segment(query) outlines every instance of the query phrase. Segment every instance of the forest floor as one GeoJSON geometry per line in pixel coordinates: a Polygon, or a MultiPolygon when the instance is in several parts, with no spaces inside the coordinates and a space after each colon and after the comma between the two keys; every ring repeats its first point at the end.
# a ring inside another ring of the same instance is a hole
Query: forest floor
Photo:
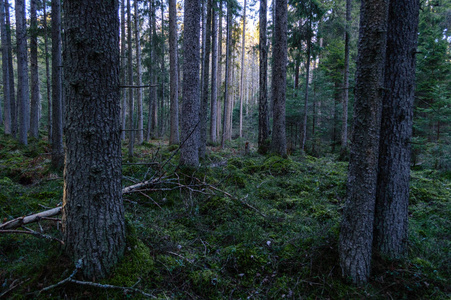
{"type": "MultiPolygon", "coordinates": [[[[127,247],[124,257],[109,278],[88,286],[68,281],[46,290],[42,290],[70,277],[75,267],[65,255],[61,243],[28,234],[0,233],[0,298],[81,299],[89,298],[108,299],[138,299],[150,296],[160,299],[447,299],[451,294],[451,173],[420,169],[412,170],[409,216],[409,255],[403,261],[391,261],[375,255],[370,282],[363,287],[355,287],[341,278],[337,245],[341,213],[344,205],[347,165],[332,156],[319,158],[295,154],[286,159],[274,156],[261,156],[253,149],[244,157],[244,141],[234,141],[224,150],[209,146],[208,155],[197,170],[177,168],[179,155],[177,148],[156,140],[136,147],[136,156],[128,162],[124,143],[123,187],[152,178],[156,183],[143,190],[124,196],[127,225],[127,247]]],[[[0,217],[4,221],[61,205],[63,190],[63,174],[50,167],[50,148],[46,141],[31,141],[29,146],[24,147],[0,133],[0,217]]],[[[57,220],[42,220],[26,227],[62,240],[61,226],[57,220]]],[[[83,280],[78,274],[73,279],[83,280]]]]}

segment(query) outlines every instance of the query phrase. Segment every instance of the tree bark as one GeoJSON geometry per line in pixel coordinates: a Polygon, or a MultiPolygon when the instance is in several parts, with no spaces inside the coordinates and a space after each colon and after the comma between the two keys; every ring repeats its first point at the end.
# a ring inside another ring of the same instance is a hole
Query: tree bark
{"type": "MultiPolygon", "coordinates": [[[[223,7],[222,0],[219,0],[219,12],[218,45],[218,63],[217,86],[218,96],[221,95],[222,87],[222,46],[223,40],[222,36],[223,26],[222,27],[223,21],[223,7]]],[[[222,109],[220,96],[219,96],[217,102],[217,114],[216,112],[217,118],[216,128],[217,130],[217,137],[221,137],[222,141],[221,131],[222,125],[222,109]]]]}
{"type": "Polygon", "coordinates": [[[268,152],[269,124],[267,80],[268,66],[267,57],[268,59],[267,30],[267,0],[260,0],[259,21],[260,28],[259,39],[259,116],[258,139],[258,152],[261,154],[265,154],[268,152]]]}
{"type": "MultiPolygon", "coordinates": [[[[126,0],[122,0],[120,4],[121,8],[120,9],[120,20],[121,24],[120,31],[121,29],[120,44],[120,51],[121,73],[121,82],[123,86],[127,83],[126,56],[126,37],[125,22],[126,24],[125,15],[125,9],[126,3],[125,5],[126,0]]],[[[126,136],[127,108],[127,89],[121,89],[122,96],[121,111],[121,140],[125,140],[126,136]]]]}
{"type": "Polygon", "coordinates": [[[345,35],[345,43],[344,74],[344,81],[343,100],[342,105],[343,109],[342,116],[341,144],[341,152],[343,156],[348,150],[348,116],[349,82],[349,59],[350,37],[351,15],[352,8],[352,4],[351,0],[346,0],[346,12],[345,35]]]}
{"type": "Polygon", "coordinates": [[[231,140],[231,135],[229,138],[229,132],[231,131],[230,116],[229,118],[230,112],[230,99],[229,95],[231,86],[231,72],[232,68],[230,65],[231,48],[232,38],[231,33],[232,19],[232,15],[231,2],[227,2],[227,18],[226,41],[226,56],[225,77],[224,100],[223,126],[221,144],[221,148],[225,148],[225,142],[231,140]]]}
{"type": "MultiPolygon", "coordinates": [[[[129,86],[133,86],[133,53],[132,42],[131,19],[131,9],[130,0],[127,0],[127,33],[128,41],[127,39],[128,45],[128,63],[127,70],[128,82],[129,86]]],[[[133,89],[129,88],[128,92],[129,118],[129,138],[128,155],[130,159],[133,157],[134,151],[135,134],[134,129],[135,129],[134,122],[134,108],[133,89]]]]}
{"type": "Polygon", "coordinates": [[[179,118],[178,95],[178,64],[177,41],[177,13],[176,0],[169,0],[169,44],[170,66],[170,132],[169,145],[179,144],[180,140],[179,131],[179,118]]]}
{"type": "Polygon", "coordinates": [[[61,50],[61,8],[60,0],[52,0],[51,22],[52,34],[52,123],[52,166],[57,169],[62,169],[64,165],[63,131],[63,118],[62,95],[62,74],[61,69],[62,65],[61,50]]]}
{"type": "Polygon", "coordinates": [[[47,95],[48,113],[47,125],[48,133],[48,140],[51,141],[53,140],[52,127],[52,108],[51,95],[51,91],[50,84],[51,86],[50,71],[49,63],[48,44],[48,39],[47,18],[46,3],[47,2],[43,1],[43,11],[44,15],[43,19],[44,37],[44,53],[45,57],[46,75],[46,91],[47,95]]]}
{"type": "Polygon", "coordinates": [[[165,88],[165,80],[166,76],[165,61],[165,50],[164,27],[164,2],[162,1],[160,2],[161,6],[161,38],[162,36],[161,45],[161,77],[160,82],[161,86],[160,93],[161,95],[159,103],[159,126],[158,124],[159,130],[159,137],[163,137],[165,131],[164,127],[165,123],[165,112],[164,108],[165,88]]]}
{"type": "Polygon", "coordinates": [[[218,59],[218,52],[217,29],[217,5],[215,0],[212,4],[211,14],[212,16],[212,21],[211,25],[212,31],[212,48],[211,77],[211,103],[210,132],[210,139],[212,143],[217,143],[217,94],[218,88],[217,81],[218,59]]]}
{"type": "Polygon", "coordinates": [[[11,95],[10,86],[10,81],[11,79],[9,75],[8,64],[8,54],[7,35],[7,31],[5,19],[5,4],[4,0],[0,0],[0,22],[1,36],[1,40],[2,64],[3,85],[4,101],[4,118],[5,134],[10,135],[12,134],[11,95]]]}
{"type": "Polygon", "coordinates": [[[287,147],[285,127],[285,113],[286,91],[286,75],[287,53],[287,0],[276,0],[275,5],[277,7],[275,17],[274,41],[273,54],[272,82],[273,112],[273,125],[271,146],[271,150],[275,153],[283,157],[287,156],[287,147]]]}
{"type": "Polygon", "coordinates": [[[400,1],[390,1],[388,21],[384,87],[385,89],[383,100],[379,157],[379,170],[376,203],[374,235],[374,244],[377,251],[386,256],[393,259],[402,257],[406,254],[407,246],[409,185],[411,148],[410,139],[412,135],[414,94],[415,88],[415,56],[417,44],[419,5],[419,0],[402,0],[400,1]]]}
{"type": "Polygon", "coordinates": [[[16,26],[17,54],[17,64],[18,86],[17,94],[19,114],[19,142],[25,145],[28,143],[28,137],[27,135],[29,127],[29,114],[30,110],[29,105],[29,91],[28,70],[27,47],[27,35],[25,15],[25,0],[16,0],[15,4],[16,26]]]}
{"type": "Polygon", "coordinates": [[[199,123],[200,95],[199,70],[200,56],[199,52],[200,46],[200,0],[185,0],[184,23],[184,36],[183,51],[184,55],[183,76],[182,126],[181,131],[181,136],[182,144],[180,152],[180,164],[188,166],[197,166],[199,163],[199,123]]]}
{"type": "Polygon", "coordinates": [[[66,126],[67,157],[66,162],[62,220],[66,250],[75,262],[81,261],[81,269],[85,277],[92,280],[106,277],[122,256],[125,246],[125,222],[121,183],[120,101],[119,80],[119,33],[118,0],[109,1],[97,0],[64,1],[66,46],[65,74],[68,116],[66,126]]]}
{"type": "MultiPolygon", "coordinates": [[[[135,22],[135,44],[136,50],[137,72],[137,84],[139,87],[142,86],[142,78],[141,55],[141,49],[139,29],[140,28],[139,21],[138,1],[134,0],[135,22]]],[[[138,144],[142,144],[144,139],[143,122],[143,95],[142,88],[137,88],[137,106],[138,124],[137,128],[138,144]]]]}
{"type": "Polygon", "coordinates": [[[380,124],[384,68],[386,48],[386,38],[388,7],[388,0],[364,0],[361,5],[360,27],[355,92],[354,119],[347,187],[347,196],[343,216],[339,241],[340,262],[344,278],[348,278],[356,284],[362,284],[368,281],[370,273],[371,258],[373,238],[373,229],[377,179],[377,169],[379,153],[380,124]]]}
{"type": "MultiPolygon", "coordinates": [[[[156,7],[155,0],[151,0],[152,2],[152,7],[151,11],[152,17],[152,33],[151,58],[152,62],[156,61],[157,38],[156,29],[156,7]]],[[[159,118],[158,115],[158,98],[157,96],[158,92],[158,88],[154,86],[152,96],[152,122],[151,127],[153,136],[157,136],[157,126],[159,118]]],[[[155,63],[152,66],[152,74],[151,78],[153,86],[157,81],[157,75],[155,63]]]]}
{"type": "Polygon", "coordinates": [[[39,132],[39,120],[40,98],[40,89],[38,69],[38,42],[37,37],[38,33],[37,18],[37,0],[31,0],[30,3],[30,51],[31,73],[31,102],[30,125],[30,133],[33,138],[38,138],[39,132]]]}
{"type": "MultiPolygon", "coordinates": [[[[309,24],[309,36],[307,42],[307,48],[306,69],[306,81],[305,86],[304,103],[304,107],[303,122],[301,136],[300,147],[301,151],[305,151],[306,138],[307,134],[307,121],[308,111],[309,91],[309,87],[310,69],[310,65],[311,43],[311,38],[310,34],[311,26],[311,19],[312,17],[310,13],[309,19],[310,17],[309,24]]],[[[311,6],[311,1],[310,4],[311,6]]]]}
{"type": "Polygon", "coordinates": [[[240,109],[239,130],[239,136],[242,137],[243,135],[243,108],[244,86],[244,67],[245,53],[245,49],[246,19],[246,0],[244,0],[243,11],[243,18],[242,16],[243,24],[242,41],[241,66],[240,87],[240,109]]]}

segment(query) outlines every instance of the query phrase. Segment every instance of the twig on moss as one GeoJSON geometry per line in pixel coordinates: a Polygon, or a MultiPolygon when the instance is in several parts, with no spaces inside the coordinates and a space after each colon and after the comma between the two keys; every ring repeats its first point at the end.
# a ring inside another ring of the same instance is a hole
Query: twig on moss
{"type": "Polygon", "coordinates": [[[27,228],[29,230],[0,230],[0,234],[29,234],[34,236],[43,238],[56,241],[63,245],[64,245],[64,242],[61,240],[51,236],[44,234],[38,232],[27,228]]]}
{"type": "Polygon", "coordinates": [[[30,279],[28,277],[28,279],[18,282],[20,283],[14,284],[19,280],[14,280],[11,284],[9,288],[2,293],[0,295],[0,299],[2,298],[11,291],[24,283],[30,279]]]}

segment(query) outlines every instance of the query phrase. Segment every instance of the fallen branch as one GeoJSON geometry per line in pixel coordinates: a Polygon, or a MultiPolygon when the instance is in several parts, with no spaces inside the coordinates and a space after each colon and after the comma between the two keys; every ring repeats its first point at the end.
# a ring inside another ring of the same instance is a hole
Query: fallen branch
{"type": "Polygon", "coordinates": [[[13,234],[11,233],[18,234],[28,234],[33,235],[37,237],[46,238],[44,239],[54,240],[64,245],[64,242],[61,240],[48,235],[43,234],[33,230],[27,228],[27,230],[0,230],[0,234],[4,233],[9,234],[13,234]]]}
{"type": "Polygon", "coordinates": [[[11,220],[0,225],[0,230],[13,229],[17,228],[30,223],[36,222],[43,218],[46,218],[58,215],[61,213],[62,208],[61,206],[55,208],[38,213],[23,217],[21,217],[11,220]]]}

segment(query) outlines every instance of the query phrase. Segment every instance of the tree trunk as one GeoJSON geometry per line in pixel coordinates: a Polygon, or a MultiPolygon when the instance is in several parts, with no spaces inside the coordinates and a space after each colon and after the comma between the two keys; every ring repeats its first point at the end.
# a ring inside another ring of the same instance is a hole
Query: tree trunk
{"type": "Polygon", "coordinates": [[[11,112],[11,100],[10,83],[9,83],[11,79],[9,75],[8,64],[8,54],[7,37],[5,17],[5,4],[4,0],[0,0],[0,22],[1,36],[1,40],[2,64],[3,85],[4,99],[4,122],[5,134],[9,135],[12,134],[12,125],[11,121],[12,117],[11,112]]]}
{"type": "Polygon", "coordinates": [[[210,132],[210,139],[212,143],[217,143],[217,90],[218,92],[217,85],[218,54],[217,28],[217,5],[215,0],[212,4],[211,14],[212,16],[212,21],[211,25],[212,29],[212,48],[211,79],[211,103],[210,132]]]}
{"type": "Polygon", "coordinates": [[[11,30],[11,26],[9,10],[10,5],[8,0],[5,0],[5,10],[6,32],[6,43],[8,64],[9,82],[10,102],[11,124],[11,135],[15,138],[18,129],[17,118],[17,110],[15,90],[14,77],[13,60],[12,51],[11,30]]]}
{"type": "Polygon", "coordinates": [[[260,28],[259,45],[259,114],[258,141],[258,152],[261,154],[265,154],[268,152],[269,124],[268,101],[267,81],[268,65],[267,60],[268,56],[267,33],[267,0],[260,0],[259,21],[260,28]]]}
{"type": "Polygon", "coordinates": [[[352,4],[351,0],[346,0],[346,12],[345,35],[345,50],[344,69],[344,86],[342,108],[343,106],[342,119],[341,142],[341,152],[342,156],[347,153],[348,147],[348,110],[349,88],[349,58],[350,36],[351,16],[352,4]]]}
{"type": "MultiPolygon", "coordinates": [[[[127,0],[127,20],[128,54],[128,64],[127,68],[128,72],[128,85],[133,87],[133,53],[132,42],[131,19],[131,9],[130,0],[127,0]]],[[[133,157],[134,151],[135,133],[134,128],[135,130],[134,121],[134,108],[133,89],[129,88],[128,94],[129,116],[129,140],[128,155],[130,160],[133,157]]]]}
{"type": "Polygon", "coordinates": [[[165,50],[164,27],[164,3],[165,2],[161,1],[161,38],[162,36],[161,45],[162,50],[161,52],[162,56],[161,57],[161,80],[160,78],[161,89],[160,91],[161,95],[159,103],[159,113],[160,111],[159,120],[159,126],[158,124],[159,130],[159,137],[163,137],[164,133],[164,123],[165,119],[164,112],[164,106],[165,88],[165,84],[164,86],[166,74],[165,65],[165,50]]]}
{"type": "MultiPolygon", "coordinates": [[[[223,40],[222,36],[223,26],[222,27],[223,21],[223,4],[222,0],[219,0],[219,17],[218,40],[218,63],[217,86],[218,96],[221,95],[222,87],[222,46],[223,40]]],[[[221,134],[222,122],[222,109],[220,96],[219,96],[217,102],[217,108],[216,106],[217,111],[216,116],[217,114],[217,121],[216,125],[217,131],[217,136],[222,138],[221,134]]]]}
{"type": "Polygon", "coordinates": [[[406,253],[407,247],[410,164],[411,148],[410,139],[412,135],[414,92],[415,88],[415,55],[417,44],[419,0],[402,0],[400,1],[390,1],[388,21],[384,88],[390,92],[384,92],[382,114],[379,159],[379,168],[374,231],[374,244],[377,251],[386,256],[393,259],[403,257],[406,253]]]}
{"type": "Polygon", "coordinates": [[[203,159],[206,153],[207,134],[208,112],[209,84],[209,69],[210,61],[211,35],[212,3],[213,0],[207,0],[207,13],[205,31],[205,40],[203,68],[204,69],[203,74],[203,88],[200,113],[200,138],[199,157],[203,159]]]}
{"type": "Polygon", "coordinates": [[[239,136],[242,137],[243,135],[243,108],[244,86],[244,67],[245,51],[245,47],[246,19],[246,0],[244,0],[243,11],[243,22],[242,43],[241,64],[240,90],[240,109],[239,130],[239,136]]]}
{"type": "Polygon", "coordinates": [[[17,96],[19,112],[19,142],[27,146],[28,140],[27,135],[29,127],[29,84],[28,80],[27,45],[27,35],[25,15],[25,0],[16,0],[15,4],[16,26],[17,54],[17,64],[18,86],[17,96]]]}
{"type": "Polygon", "coordinates": [[[272,151],[277,154],[284,157],[287,155],[287,147],[285,127],[285,113],[286,91],[286,75],[287,53],[287,0],[276,0],[275,5],[277,7],[275,17],[274,41],[273,54],[272,82],[273,112],[273,125],[271,147],[272,151]]]}
{"type": "Polygon", "coordinates": [[[361,10],[355,93],[354,120],[347,188],[347,197],[344,210],[339,242],[340,250],[340,260],[343,276],[350,279],[357,284],[363,284],[369,279],[373,238],[373,229],[377,179],[377,169],[379,153],[380,122],[381,112],[383,81],[383,73],[385,60],[388,5],[388,0],[362,0],[361,10]]]}
{"type": "Polygon", "coordinates": [[[52,5],[51,18],[52,42],[52,123],[52,166],[57,169],[62,169],[64,165],[63,131],[63,118],[62,95],[62,77],[61,70],[62,72],[61,43],[61,8],[60,0],[52,0],[51,5],[52,5]]]}
{"type": "Polygon", "coordinates": [[[200,59],[199,49],[200,47],[200,26],[199,22],[200,18],[200,0],[185,0],[184,25],[184,36],[183,51],[184,55],[183,76],[182,126],[181,131],[181,140],[183,141],[180,152],[180,164],[188,166],[197,166],[199,163],[199,121],[200,99],[199,67],[200,59]]]}
{"type": "MultiPolygon", "coordinates": [[[[136,49],[137,71],[137,85],[140,87],[142,86],[141,53],[141,49],[139,29],[140,29],[139,20],[138,1],[134,0],[135,22],[135,45],[136,49]]],[[[143,122],[143,93],[141,88],[137,88],[137,107],[138,127],[137,125],[138,144],[142,144],[144,139],[143,122]]]]}
{"type": "MultiPolygon", "coordinates": [[[[126,7],[125,1],[127,0],[122,0],[120,4],[120,29],[121,33],[120,38],[120,56],[121,70],[120,68],[121,84],[126,86],[127,82],[126,59],[126,37],[125,22],[126,24],[125,15],[125,5],[126,7]]],[[[121,139],[125,141],[126,135],[126,127],[127,105],[127,89],[123,88],[121,91],[121,139]]]]}
{"type": "MultiPolygon", "coordinates": [[[[153,91],[152,96],[152,122],[151,127],[153,136],[157,136],[157,126],[159,118],[158,117],[158,96],[157,98],[158,91],[158,87],[153,87],[152,90],[153,91]]],[[[152,17],[152,36],[151,57],[151,62],[156,61],[157,38],[156,29],[156,5],[154,0],[150,0],[152,1],[152,7],[151,11],[152,17]]],[[[152,66],[152,77],[151,75],[152,85],[157,84],[157,75],[155,63],[152,66]]]]}
{"type": "Polygon", "coordinates": [[[38,32],[37,19],[37,15],[36,11],[37,7],[37,0],[31,0],[30,3],[30,45],[31,76],[31,100],[30,123],[30,133],[33,138],[38,138],[39,132],[39,119],[40,97],[40,90],[38,70],[38,42],[37,38],[38,32]]]}
{"type": "Polygon", "coordinates": [[[47,2],[43,1],[43,9],[44,15],[43,19],[44,37],[44,53],[45,57],[46,75],[46,91],[47,95],[48,113],[48,122],[47,126],[48,132],[48,140],[51,141],[53,140],[52,123],[52,108],[51,95],[51,91],[50,84],[51,86],[50,71],[49,63],[48,46],[48,39],[47,22],[47,18],[46,3],[47,2]]]}
{"type": "Polygon", "coordinates": [[[178,74],[177,39],[177,13],[176,0],[169,0],[169,43],[170,65],[170,128],[170,132],[169,145],[180,144],[179,129],[179,118],[178,95],[178,74]]]}
{"type": "Polygon", "coordinates": [[[84,277],[91,280],[104,278],[108,275],[123,254],[125,246],[125,222],[121,183],[120,101],[119,80],[119,33],[118,0],[106,2],[102,0],[79,0],[77,1],[64,1],[66,45],[65,76],[67,96],[67,105],[68,115],[66,131],[67,151],[62,220],[66,250],[76,263],[80,262],[84,277]]]}
{"type": "Polygon", "coordinates": [[[224,103],[223,126],[221,144],[221,148],[225,148],[225,142],[229,140],[229,134],[231,126],[230,121],[229,115],[230,103],[229,91],[231,86],[231,71],[232,67],[230,66],[231,46],[232,41],[231,30],[232,30],[231,26],[232,18],[231,4],[229,1],[227,4],[227,18],[226,41],[226,55],[225,78],[224,103]]]}

